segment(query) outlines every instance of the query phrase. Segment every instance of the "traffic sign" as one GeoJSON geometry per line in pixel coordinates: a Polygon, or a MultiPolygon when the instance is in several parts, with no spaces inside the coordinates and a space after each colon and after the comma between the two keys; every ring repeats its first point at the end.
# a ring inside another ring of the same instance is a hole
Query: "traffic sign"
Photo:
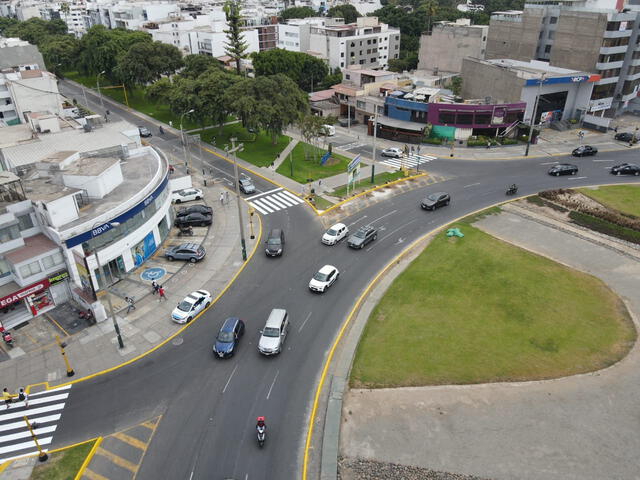
{"type": "Polygon", "coordinates": [[[355,169],[359,164],[362,156],[358,155],[356,157],[352,159],[348,165],[347,169],[348,173],[349,173],[355,169]]]}

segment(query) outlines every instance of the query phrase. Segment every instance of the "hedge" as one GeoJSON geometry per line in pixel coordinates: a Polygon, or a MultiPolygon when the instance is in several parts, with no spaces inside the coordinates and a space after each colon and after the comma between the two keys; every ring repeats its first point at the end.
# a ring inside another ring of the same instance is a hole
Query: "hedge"
{"type": "Polygon", "coordinates": [[[423,143],[436,145],[440,145],[443,143],[443,139],[441,138],[432,137],[430,138],[425,138],[423,141],[423,143]]]}
{"type": "Polygon", "coordinates": [[[640,232],[630,229],[587,214],[575,211],[571,211],[569,214],[569,218],[575,223],[601,233],[625,240],[633,243],[640,244],[640,232]]]}

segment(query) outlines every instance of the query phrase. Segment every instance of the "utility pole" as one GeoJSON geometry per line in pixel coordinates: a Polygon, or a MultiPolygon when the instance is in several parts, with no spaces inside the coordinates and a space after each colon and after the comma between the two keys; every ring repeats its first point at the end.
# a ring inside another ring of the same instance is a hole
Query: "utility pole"
{"type": "Polygon", "coordinates": [[[103,102],[103,98],[101,93],[99,79],[100,75],[104,74],[106,72],[104,71],[103,71],[99,73],[96,78],[98,93],[100,99],[102,110],[105,111],[104,103],[103,102]]]}
{"type": "MultiPolygon", "coordinates": [[[[107,297],[110,315],[111,316],[118,343],[120,349],[124,348],[124,344],[116,317],[114,313],[113,307],[110,295],[105,285],[105,293],[107,297]]],[[[104,275],[104,272],[99,260],[98,252],[99,251],[95,250],[96,261],[101,275],[104,275]]],[[[117,226],[120,224],[117,222],[111,222],[110,225],[113,226],[117,226]]]]}
{"type": "Polygon", "coordinates": [[[375,180],[374,181],[375,173],[376,150],[377,127],[377,111],[374,115],[373,126],[374,131],[373,138],[373,149],[372,147],[373,153],[371,173],[371,183],[374,184],[375,180]]]}
{"type": "Polygon", "coordinates": [[[241,142],[236,148],[235,142],[237,141],[237,138],[233,137],[229,139],[232,143],[232,149],[227,152],[233,154],[234,164],[235,188],[238,211],[239,225],[240,229],[241,243],[241,249],[243,262],[247,260],[246,248],[246,244],[242,216],[242,211],[240,198],[239,183],[239,179],[237,161],[237,151],[242,151],[244,147],[241,142]]]}
{"type": "Polygon", "coordinates": [[[538,105],[541,92],[542,85],[545,77],[545,73],[543,73],[539,80],[538,88],[538,92],[534,103],[534,107],[531,119],[530,121],[528,138],[525,152],[524,156],[528,156],[530,147],[535,119],[537,112],[538,105]]]}

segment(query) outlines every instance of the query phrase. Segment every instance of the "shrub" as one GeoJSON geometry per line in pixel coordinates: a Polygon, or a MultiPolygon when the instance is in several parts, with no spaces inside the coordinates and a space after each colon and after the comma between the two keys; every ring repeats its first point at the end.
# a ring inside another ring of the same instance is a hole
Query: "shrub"
{"type": "Polygon", "coordinates": [[[633,243],[640,244],[640,232],[608,221],[588,214],[576,211],[571,211],[569,214],[570,219],[575,223],[601,233],[619,238],[633,243]]]}
{"type": "Polygon", "coordinates": [[[431,138],[427,138],[423,140],[423,143],[436,145],[440,145],[443,143],[443,139],[442,138],[432,137],[431,138]]]}
{"type": "Polygon", "coordinates": [[[513,145],[518,143],[519,142],[515,139],[511,138],[503,138],[501,142],[503,146],[504,145],[513,145]]]}

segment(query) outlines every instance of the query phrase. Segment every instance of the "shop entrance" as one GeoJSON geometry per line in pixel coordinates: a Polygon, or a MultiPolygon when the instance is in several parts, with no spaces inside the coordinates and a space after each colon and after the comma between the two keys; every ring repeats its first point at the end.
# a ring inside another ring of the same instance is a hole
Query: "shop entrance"
{"type": "Polygon", "coordinates": [[[555,120],[560,119],[555,117],[562,117],[562,113],[564,110],[568,94],[568,91],[563,92],[559,92],[541,95],[539,98],[538,107],[536,114],[535,124],[540,123],[542,114],[548,117],[550,112],[554,112],[553,118],[547,118],[542,120],[555,120]]]}
{"type": "Polygon", "coordinates": [[[101,266],[101,268],[96,270],[95,272],[99,288],[104,289],[114,284],[123,278],[126,272],[124,262],[121,255],[105,264],[101,266]]]}

